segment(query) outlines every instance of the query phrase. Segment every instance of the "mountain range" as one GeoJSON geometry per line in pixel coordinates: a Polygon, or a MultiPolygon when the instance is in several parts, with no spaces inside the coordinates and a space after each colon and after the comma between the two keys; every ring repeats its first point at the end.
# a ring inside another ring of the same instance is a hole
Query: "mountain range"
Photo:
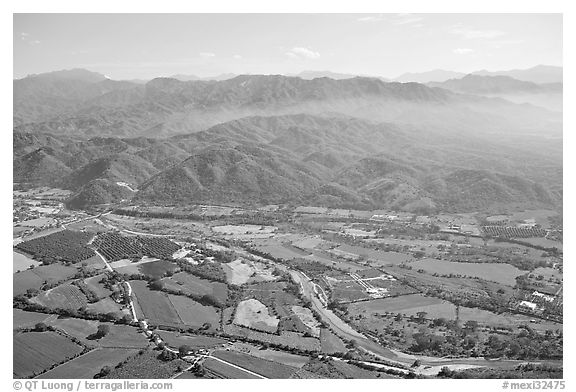
{"type": "Polygon", "coordinates": [[[439,69],[435,70],[418,73],[405,73],[393,79],[394,81],[405,82],[416,82],[421,83],[440,82],[444,82],[450,79],[459,79],[469,74],[483,76],[505,76],[522,81],[530,82],[539,84],[548,83],[563,83],[563,68],[558,66],[538,65],[534,67],[526,69],[519,69],[499,71],[492,71],[482,70],[465,73],[439,69]]]}
{"type": "MultiPolygon", "coordinates": [[[[58,186],[75,191],[68,204],[75,209],[133,199],[139,203],[213,203],[255,205],[277,203],[319,205],[350,208],[388,208],[423,211],[487,209],[497,206],[556,206],[562,201],[562,126],[560,113],[472,94],[470,75],[441,87],[412,83],[385,82],[376,78],[356,77],[338,80],[325,77],[308,80],[278,75],[243,75],[220,81],[182,81],[172,78],[156,78],[144,84],[113,80],[88,71],[77,70],[38,75],[14,81],[13,181],[20,184],[58,186]]],[[[535,86],[504,78],[488,79],[492,84],[529,90],[535,86]]],[[[496,88],[484,81],[481,88],[496,88]]]]}
{"type": "Polygon", "coordinates": [[[458,79],[450,79],[444,82],[432,82],[427,84],[428,86],[441,88],[460,93],[471,94],[488,97],[499,97],[517,103],[529,103],[533,105],[560,112],[562,111],[563,98],[563,84],[558,82],[552,83],[543,83],[539,84],[532,82],[524,81],[501,75],[495,76],[470,74],[458,79]]]}

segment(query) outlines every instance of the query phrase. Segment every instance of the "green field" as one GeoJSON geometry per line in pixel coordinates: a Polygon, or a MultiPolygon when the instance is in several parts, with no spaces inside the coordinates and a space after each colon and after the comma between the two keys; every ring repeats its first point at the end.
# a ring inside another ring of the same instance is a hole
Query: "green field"
{"type": "Polygon", "coordinates": [[[91,379],[99,372],[102,367],[107,366],[114,367],[119,363],[123,361],[127,358],[138,353],[138,350],[134,349],[101,348],[93,350],[88,353],[63,364],[41,375],[38,379],[91,379]]]}
{"type": "Polygon", "coordinates": [[[138,314],[138,307],[137,310],[137,314],[138,318],[146,318],[151,324],[158,325],[182,325],[182,321],[171,302],[166,293],[158,291],[153,291],[147,288],[147,281],[130,281],[137,303],[143,314],[138,314]]]}
{"type": "Polygon", "coordinates": [[[109,297],[113,292],[105,288],[103,284],[99,283],[105,275],[101,274],[85,279],[84,281],[89,288],[91,290],[101,299],[109,297]]]}
{"type": "Polygon", "coordinates": [[[29,312],[14,308],[13,311],[13,329],[24,328],[29,328],[34,326],[40,322],[44,322],[46,319],[54,317],[53,315],[43,313],[29,312]]]}
{"type": "Polygon", "coordinates": [[[13,273],[27,270],[31,265],[36,267],[40,265],[40,263],[24,254],[19,252],[13,251],[13,273]]]}
{"type": "Polygon", "coordinates": [[[545,238],[535,237],[533,238],[525,238],[519,239],[520,241],[528,243],[536,246],[540,246],[546,248],[554,248],[554,247],[560,250],[561,252],[563,249],[563,244],[560,242],[547,239],[545,238]]]}
{"type": "Polygon", "coordinates": [[[234,364],[241,367],[268,378],[277,379],[288,379],[298,368],[271,361],[234,351],[227,351],[219,350],[221,351],[216,351],[212,354],[213,356],[234,364]]]}
{"type": "Polygon", "coordinates": [[[114,348],[142,348],[146,347],[150,344],[147,338],[143,333],[139,332],[137,328],[125,325],[117,325],[106,323],[110,326],[110,330],[108,334],[97,341],[101,347],[114,348]]]}
{"type": "Polygon", "coordinates": [[[87,305],[87,310],[102,314],[113,312],[118,314],[121,316],[123,312],[120,305],[110,298],[104,298],[97,302],[93,303],[87,305]]]}
{"type": "Polygon", "coordinates": [[[389,312],[396,313],[398,312],[416,308],[424,308],[444,303],[452,305],[449,303],[433,297],[428,297],[418,294],[389,298],[376,299],[374,300],[361,302],[349,305],[348,308],[351,313],[358,314],[364,311],[372,313],[382,313],[389,312]]]}
{"type": "Polygon", "coordinates": [[[194,327],[197,328],[203,326],[204,323],[208,323],[215,329],[219,329],[220,315],[216,308],[209,306],[205,306],[185,296],[167,295],[170,301],[177,313],[179,317],[186,326],[194,327]]]}
{"type": "Polygon", "coordinates": [[[293,367],[300,368],[308,362],[310,358],[306,356],[294,354],[269,348],[264,350],[260,346],[256,346],[248,343],[237,342],[233,344],[233,350],[245,353],[255,357],[293,367]]]}
{"type": "Polygon", "coordinates": [[[412,256],[406,254],[395,252],[391,252],[376,250],[369,248],[365,248],[360,246],[356,246],[344,244],[337,248],[337,250],[355,255],[364,257],[370,260],[372,264],[377,266],[390,265],[390,264],[395,265],[411,260],[412,256]]]}
{"type": "Polygon", "coordinates": [[[73,267],[69,267],[57,263],[46,266],[40,266],[33,269],[13,274],[13,296],[26,293],[27,289],[32,288],[39,289],[45,282],[52,283],[67,279],[75,275],[77,271],[77,269],[73,267]]]}
{"type": "Polygon", "coordinates": [[[56,364],[64,361],[82,352],[83,348],[69,339],[54,332],[30,332],[15,334],[13,338],[13,373],[15,378],[25,378],[47,369],[56,364]]]}
{"type": "Polygon", "coordinates": [[[526,273],[511,265],[500,263],[470,263],[452,262],[444,260],[428,259],[423,259],[409,264],[413,270],[423,269],[429,273],[437,273],[441,275],[447,275],[451,274],[471,277],[475,277],[511,286],[516,284],[515,278],[526,273]]]}
{"type": "Polygon", "coordinates": [[[192,349],[209,348],[213,348],[221,345],[226,343],[226,341],[222,339],[199,335],[198,336],[184,335],[174,332],[162,331],[158,331],[161,337],[169,346],[174,347],[178,347],[182,345],[189,345],[192,349]]]}
{"type": "Polygon", "coordinates": [[[348,352],[342,340],[336,335],[326,328],[322,328],[320,331],[320,335],[321,351],[324,353],[330,354],[339,353],[343,353],[348,352]]]}
{"type": "Polygon", "coordinates": [[[158,358],[159,352],[155,350],[146,350],[141,353],[139,352],[129,358],[127,362],[120,367],[114,369],[104,378],[109,379],[167,379],[173,376],[179,372],[179,368],[185,369],[189,364],[181,359],[177,359],[170,361],[163,361],[158,358]]]}
{"type": "MultiPolygon", "coordinates": [[[[448,320],[456,320],[456,306],[449,302],[432,297],[428,297],[418,294],[361,302],[349,305],[348,309],[352,317],[359,315],[366,317],[370,314],[399,313],[405,316],[412,316],[417,317],[419,312],[426,312],[424,318],[429,319],[444,318],[448,320]]],[[[562,329],[562,324],[540,320],[536,323],[530,323],[531,317],[516,314],[506,313],[498,314],[481,309],[464,307],[462,305],[459,310],[459,321],[463,323],[469,320],[476,321],[481,324],[493,326],[516,327],[520,325],[528,325],[533,329],[540,331],[562,329]]]]}
{"type": "Polygon", "coordinates": [[[163,279],[163,280],[169,288],[176,290],[180,290],[185,294],[207,295],[206,294],[212,295],[222,302],[226,301],[228,294],[228,289],[226,284],[218,282],[212,282],[208,280],[199,278],[187,272],[180,272],[173,275],[172,277],[163,279]]]}
{"type": "Polygon", "coordinates": [[[66,283],[46,291],[33,298],[32,301],[48,308],[54,309],[56,308],[76,310],[87,306],[88,302],[86,296],[74,285],[66,283]]]}
{"type": "Polygon", "coordinates": [[[157,279],[163,277],[165,273],[170,271],[174,272],[178,269],[177,265],[171,262],[164,260],[160,260],[152,262],[148,263],[145,263],[138,266],[138,270],[143,274],[151,277],[157,279]]]}
{"type": "Polygon", "coordinates": [[[209,374],[215,378],[230,379],[258,379],[260,378],[242,370],[231,366],[217,360],[211,358],[207,358],[202,364],[204,368],[209,374]]]}
{"type": "Polygon", "coordinates": [[[249,339],[265,343],[282,345],[299,349],[312,351],[316,350],[320,351],[320,340],[313,337],[303,337],[300,333],[288,331],[282,331],[279,335],[251,330],[231,323],[229,325],[227,321],[231,319],[234,308],[226,308],[224,311],[224,316],[223,331],[231,335],[245,337],[249,339]]]}
{"type": "Polygon", "coordinates": [[[87,320],[75,318],[58,318],[46,323],[49,325],[61,330],[67,334],[79,339],[85,344],[94,344],[94,342],[86,339],[89,336],[97,332],[99,322],[94,320],[87,320]]]}

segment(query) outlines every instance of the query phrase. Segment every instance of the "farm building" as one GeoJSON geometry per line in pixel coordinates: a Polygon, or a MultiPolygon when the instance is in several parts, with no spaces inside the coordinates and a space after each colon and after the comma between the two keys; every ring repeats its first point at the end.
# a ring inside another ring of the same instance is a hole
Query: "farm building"
{"type": "Polygon", "coordinates": [[[537,307],[537,304],[527,301],[522,301],[519,303],[519,307],[522,307],[528,309],[532,311],[535,311],[537,307]]]}

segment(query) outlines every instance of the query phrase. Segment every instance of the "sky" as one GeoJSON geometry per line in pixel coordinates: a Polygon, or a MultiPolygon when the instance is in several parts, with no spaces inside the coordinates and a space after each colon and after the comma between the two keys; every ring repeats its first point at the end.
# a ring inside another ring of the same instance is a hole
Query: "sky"
{"type": "Polygon", "coordinates": [[[420,72],[438,69],[468,72],[484,69],[491,70],[525,69],[541,64],[562,66],[562,14],[13,14],[13,78],[21,78],[27,75],[64,69],[83,68],[102,73],[114,79],[146,79],[177,74],[197,75],[203,77],[225,73],[244,74],[289,74],[309,70],[319,70],[394,78],[406,72],[420,72]]]}

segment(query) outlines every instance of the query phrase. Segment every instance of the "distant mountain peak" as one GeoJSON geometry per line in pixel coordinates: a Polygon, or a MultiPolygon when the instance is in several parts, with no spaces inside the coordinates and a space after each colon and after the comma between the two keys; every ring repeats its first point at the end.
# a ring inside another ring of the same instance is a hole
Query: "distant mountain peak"
{"type": "Polygon", "coordinates": [[[61,70],[38,74],[31,74],[20,80],[35,78],[49,80],[78,80],[86,82],[93,83],[105,80],[110,78],[100,73],[80,68],[73,68],[75,69],[61,70]]]}
{"type": "Polygon", "coordinates": [[[420,83],[439,82],[443,82],[450,79],[458,78],[463,77],[465,73],[439,69],[434,69],[434,70],[418,73],[405,73],[401,75],[394,79],[394,81],[401,82],[413,82],[420,83]]]}
{"type": "Polygon", "coordinates": [[[563,83],[563,67],[547,65],[538,65],[527,69],[516,69],[500,71],[495,71],[481,70],[472,73],[476,75],[491,76],[508,76],[518,80],[531,82],[540,84],[545,83],[563,83]]]}

